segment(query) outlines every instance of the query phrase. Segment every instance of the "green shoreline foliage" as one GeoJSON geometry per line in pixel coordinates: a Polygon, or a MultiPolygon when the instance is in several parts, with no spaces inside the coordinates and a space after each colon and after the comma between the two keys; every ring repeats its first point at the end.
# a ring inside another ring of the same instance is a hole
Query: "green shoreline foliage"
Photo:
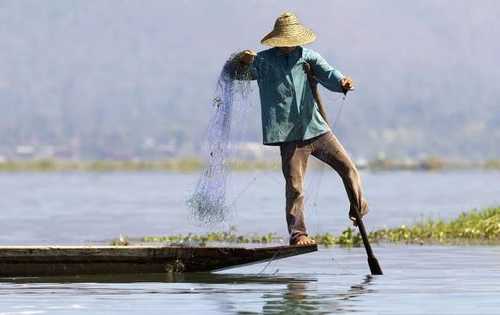
{"type": "Polygon", "coordinates": [[[58,160],[50,159],[15,161],[7,161],[0,164],[0,171],[7,172],[63,172],[67,171],[92,172],[135,171],[177,171],[184,172],[198,170],[203,166],[200,160],[192,158],[186,158],[184,159],[177,159],[154,161],[135,161],[129,160],[123,161],[109,160],[87,161],[58,160]]]}
{"type": "MultiPolygon", "coordinates": [[[[16,160],[0,161],[0,172],[67,172],[71,171],[82,172],[115,172],[156,171],[193,172],[200,171],[203,167],[203,162],[197,158],[192,157],[190,158],[178,158],[159,160],[98,160],[94,161],[80,160],[41,159],[25,160],[16,160]]],[[[367,169],[375,171],[407,170],[410,171],[428,171],[474,169],[500,170],[500,160],[491,160],[480,162],[452,162],[436,158],[427,158],[429,159],[414,161],[403,161],[387,159],[371,161],[363,165],[357,165],[361,169],[367,169]]],[[[280,161],[276,160],[233,160],[228,162],[228,166],[235,171],[280,170],[280,161]]],[[[311,168],[320,167],[319,164],[312,163],[311,168]]]]}
{"type": "MultiPolygon", "coordinates": [[[[481,210],[472,210],[461,214],[456,218],[450,221],[438,220],[430,220],[422,221],[411,226],[403,225],[399,227],[378,230],[369,233],[369,240],[374,243],[419,244],[475,245],[480,244],[500,245],[500,206],[481,210]]],[[[182,245],[198,245],[203,246],[208,243],[257,244],[264,244],[286,242],[286,240],[272,233],[261,235],[238,235],[233,231],[228,232],[216,232],[199,235],[194,234],[166,236],[147,236],[136,241],[143,243],[158,243],[182,245]]],[[[361,235],[350,227],[337,236],[330,233],[320,234],[312,236],[320,246],[335,246],[358,247],[362,245],[361,235]]],[[[128,240],[111,242],[115,245],[124,245],[128,240]]]]}
{"type": "MultiPolygon", "coordinates": [[[[114,160],[83,161],[61,160],[48,159],[34,160],[10,161],[0,162],[0,172],[66,172],[70,171],[83,172],[116,172],[157,171],[194,172],[201,170],[203,166],[203,162],[195,158],[184,158],[180,159],[156,160],[126,160],[122,161],[114,160]]],[[[273,161],[256,161],[229,161],[229,167],[233,170],[237,171],[260,170],[279,170],[279,162],[273,161]]]]}

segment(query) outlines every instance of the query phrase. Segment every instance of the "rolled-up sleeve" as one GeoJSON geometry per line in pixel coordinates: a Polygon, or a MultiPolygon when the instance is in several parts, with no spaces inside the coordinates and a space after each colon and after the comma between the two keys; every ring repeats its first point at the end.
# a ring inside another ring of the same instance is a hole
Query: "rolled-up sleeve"
{"type": "Polygon", "coordinates": [[[314,73],[318,81],[326,88],[332,91],[337,92],[344,92],[340,82],[345,76],[339,71],[330,66],[322,56],[315,52],[308,58],[313,67],[314,73]]]}

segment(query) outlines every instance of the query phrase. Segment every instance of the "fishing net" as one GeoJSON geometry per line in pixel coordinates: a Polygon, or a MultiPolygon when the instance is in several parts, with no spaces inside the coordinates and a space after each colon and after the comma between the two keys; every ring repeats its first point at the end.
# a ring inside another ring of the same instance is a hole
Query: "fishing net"
{"type": "Polygon", "coordinates": [[[227,188],[228,176],[230,171],[228,161],[235,148],[235,140],[243,131],[245,125],[244,118],[251,105],[250,97],[252,90],[251,75],[248,67],[241,67],[234,63],[235,55],[232,55],[224,65],[218,79],[214,97],[212,103],[214,112],[209,122],[202,150],[204,158],[204,166],[194,191],[187,203],[196,222],[200,222],[206,225],[223,224],[231,212],[231,204],[227,202],[227,188]]]}

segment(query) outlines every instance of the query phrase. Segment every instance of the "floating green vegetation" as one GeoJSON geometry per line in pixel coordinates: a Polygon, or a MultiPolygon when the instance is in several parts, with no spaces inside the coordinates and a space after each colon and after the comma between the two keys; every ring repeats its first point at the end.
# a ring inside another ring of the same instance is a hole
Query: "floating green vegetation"
{"type": "MultiPolygon", "coordinates": [[[[480,211],[474,210],[462,213],[459,217],[451,221],[437,220],[429,220],[420,222],[410,226],[403,225],[397,228],[383,229],[369,233],[369,239],[375,243],[433,244],[500,244],[500,207],[488,208],[480,211]]],[[[261,244],[286,242],[286,240],[272,233],[261,235],[239,235],[232,231],[230,232],[216,232],[200,235],[193,234],[168,236],[146,236],[138,241],[146,243],[189,244],[205,245],[210,242],[243,244],[250,243],[261,244]]],[[[362,245],[362,240],[360,234],[350,227],[337,236],[330,233],[320,234],[312,236],[319,245],[328,246],[335,246],[358,247],[362,245]]]]}
{"type": "Polygon", "coordinates": [[[372,240],[380,242],[381,241],[424,244],[425,243],[443,243],[450,244],[454,243],[461,244],[500,244],[500,207],[488,208],[481,211],[473,210],[463,213],[457,218],[448,222],[443,220],[429,220],[417,223],[412,226],[407,226],[403,225],[399,228],[385,229],[372,232],[368,235],[372,240]]]}
{"type": "MultiPolygon", "coordinates": [[[[200,235],[193,234],[166,236],[147,236],[139,240],[140,242],[149,243],[164,243],[174,245],[199,245],[203,246],[210,242],[215,243],[252,244],[258,244],[281,243],[286,242],[287,240],[273,233],[261,235],[239,235],[233,232],[214,232],[200,235]]],[[[335,245],[346,246],[359,246],[362,241],[360,235],[351,228],[348,228],[338,236],[328,233],[320,234],[313,236],[317,243],[324,246],[331,246],[335,245]]],[[[112,241],[112,245],[118,245],[117,241],[112,241]]]]}
{"type": "Polygon", "coordinates": [[[209,242],[235,243],[244,244],[248,243],[263,244],[284,241],[273,233],[249,236],[238,235],[231,231],[232,232],[214,232],[201,235],[190,234],[184,235],[162,236],[147,236],[140,240],[147,243],[156,242],[174,244],[189,244],[198,243],[203,245],[209,242]]]}

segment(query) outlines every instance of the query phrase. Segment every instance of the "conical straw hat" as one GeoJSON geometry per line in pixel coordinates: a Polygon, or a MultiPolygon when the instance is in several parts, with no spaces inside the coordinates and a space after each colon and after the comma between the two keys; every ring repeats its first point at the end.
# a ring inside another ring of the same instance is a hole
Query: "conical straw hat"
{"type": "Polygon", "coordinates": [[[276,19],[274,29],[261,40],[262,44],[274,47],[290,47],[308,44],[312,42],[316,39],[316,35],[312,31],[301,24],[295,14],[290,12],[286,12],[276,19]]]}

